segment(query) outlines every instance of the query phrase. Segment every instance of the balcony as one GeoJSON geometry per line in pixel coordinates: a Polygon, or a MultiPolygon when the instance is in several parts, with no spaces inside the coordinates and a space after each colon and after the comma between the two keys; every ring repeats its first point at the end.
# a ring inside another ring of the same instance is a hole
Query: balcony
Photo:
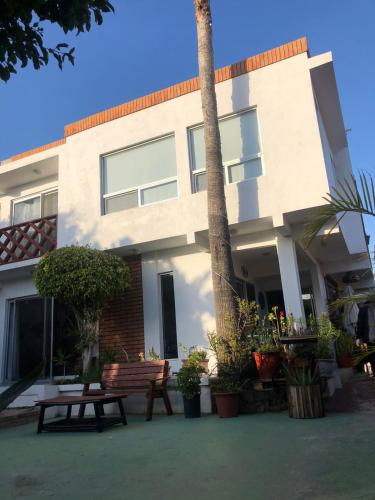
{"type": "Polygon", "coordinates": [[[23,261],[40,257],[47,252],[55,249],[57,241],[57,216],[54,215],[36,219],[4,228],[0,228],[0,266],[7,264],[23,261]]]}

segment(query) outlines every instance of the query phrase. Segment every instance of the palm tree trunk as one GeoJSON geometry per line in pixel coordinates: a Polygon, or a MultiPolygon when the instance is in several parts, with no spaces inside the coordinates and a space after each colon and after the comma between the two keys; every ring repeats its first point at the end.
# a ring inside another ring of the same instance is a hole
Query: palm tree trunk
{"type": "Polygon", "coordinates": [[[222,162],[221,145],[217,111],[217,106],[215,88],[214,59],[212,41],[212,22],[210,4],[210,0],[194,0],[198,41],[198,56],[204,128],[207,186],[209,242],[210,248],[214,298],[216,317],[216,329],[218,334],[225,336],[236,322],[237,312],[234,284],[235,280],[231,250],[230,236],[227,215],[224,187],[224,178],[222,162]]]}

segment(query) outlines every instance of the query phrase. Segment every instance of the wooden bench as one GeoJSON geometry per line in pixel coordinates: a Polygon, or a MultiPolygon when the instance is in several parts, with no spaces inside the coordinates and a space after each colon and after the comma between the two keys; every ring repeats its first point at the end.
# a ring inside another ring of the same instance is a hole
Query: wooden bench
{"type": "MultiPolygon", "coordinates": [[[[169,363],[165,360],[149,361],[128,363],[110,364],[104,365],[101,382],[101,390],[89,390],[89,384],[85,385],[82,396],[122,393],[127,395],[138,394],[145,394],[147,401],[146,421],[152,420],[154,398],[162,398],[164,402],[167,414],[172,415],[173,413],[166,386],[167,380],[169,377],[169,363]]],[[[84,415],[86,405],[81,405],[79,415],[82,419],[84,415]]]]}

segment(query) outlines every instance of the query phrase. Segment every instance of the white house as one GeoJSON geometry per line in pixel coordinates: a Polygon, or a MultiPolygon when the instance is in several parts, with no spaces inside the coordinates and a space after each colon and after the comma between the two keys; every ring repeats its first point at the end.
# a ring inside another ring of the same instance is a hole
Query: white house
{"type": "MultiPolygon", "coordinates": [[[[52,361],[59,347],[69,344],[64,309],[37,297],[32,277],[34,267],[45,250],[72,244],[89,245],[125,256],[132,270],[133,286],[126,295],[109,306],[102,319],[100,348],[125,349],[131,356],[153,348],[178,368],[182,355],[180,344],[205,346],[207,331],[215,328],[210,261],[208,249],[204,154],[201,104],[198,77],[99,113],[66,126],[63,139],[2,161],[0,167],[0,377],[4,382],[22,376],[44,353],[51,362],[46,369],[45,378],[55,375],[59,370],[52,361]]],[[[216,85],[226,185],[225,189],[238,291],[243,296],[257,300],[263,310],[277,305],[303,319],[309,313],[319,314],[327,309],[327,298],[335,296],[348,272],[355,272],[360,279],[356,285],[363,288],[372,275],[371,266],[362,218],[355,214],[345,217],[331,235],[318,237],[307,251],[300,243],[302,226],[312,208],[323,205],[322,197],[352,171],[331,53],[311,57],[303,38],[216,71],[216,85]]]]}

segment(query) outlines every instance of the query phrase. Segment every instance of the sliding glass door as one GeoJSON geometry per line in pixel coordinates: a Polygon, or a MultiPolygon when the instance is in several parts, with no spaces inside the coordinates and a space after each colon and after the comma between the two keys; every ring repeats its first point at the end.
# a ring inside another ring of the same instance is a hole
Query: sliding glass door
{"type": "Polygon", "coordinates": [[[53,376],[62,374],[63,368],[57,358],[61,358],[61,352],[67,357],[64,369],[67,373],[74,373],[77,354],[74,349],[75,341],[73,330],[72,314],[67,308],[49,299],[45,299],[35,296],[8,300],[8,317],[5,380],[12,381],[20,379],[28,373],[44,359],[45,363],[44,372],[41,378],[49,378],[53,376]]]}

